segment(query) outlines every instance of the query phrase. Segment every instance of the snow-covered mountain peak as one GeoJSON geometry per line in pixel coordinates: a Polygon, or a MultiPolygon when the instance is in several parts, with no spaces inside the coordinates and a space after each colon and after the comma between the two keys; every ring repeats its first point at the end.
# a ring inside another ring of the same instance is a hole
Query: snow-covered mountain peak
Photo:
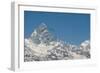
{"type": "Polygon", "coordinates": [[[48,29],[47,25],[45,23],[41,23],[32,33],[29,38],[25,38],[24,43],[25,43],[24,46],[24,57],[25,55],[24,61],[40,61],[55,60],[59,60],[66,59],[64,60],[70,59],[74,59],[78,58],[79,59],[86,58],[90,58],[90,41],[88,40],[86,40],[79,45],[80,46],[74,45],[73,45],[65,41],[60,40],[59,38],[55,38],[53,35],[48,29]]]}
{"type": "Polygon", "coordinates": [[[45,23],[41,23],[36,29],[35,28],[30,37],[33,42],[34,43],[38,44],[43,43],[47,44],[45,45],[51,44],[49,43],[55,39],[53,35],[52,36],[52,32],[51,34],[48,29],[46,24],[45,23]]]}
{"type": "Polygon", "coordinates": [[[85,40],[85,41],[81,43],[81,46],[85,46],[84,47],[90,44],[90,41],[89,40],[85,40]]]}

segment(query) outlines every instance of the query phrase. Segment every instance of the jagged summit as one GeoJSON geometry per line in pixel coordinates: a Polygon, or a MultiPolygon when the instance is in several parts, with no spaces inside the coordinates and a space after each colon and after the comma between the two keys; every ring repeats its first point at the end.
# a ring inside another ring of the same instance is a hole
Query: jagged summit
{"type": "Polygon", "coordinates": [[[47,29],[47,25],[46,24],[42,22],[39,26],[40,27],[46,27],[47,29]]]}
{"type": "Polygon", "coordinates": [[[47,45],[52,41],[55,39],[53,35],[52,36],[52,32],[51,34],[48,29],[46,24],[45,23],[41,23],[33,32],[31,35],[31,37],[30,37],[33,41],[33,42],[37,44],[44,43],[47,45]]]}

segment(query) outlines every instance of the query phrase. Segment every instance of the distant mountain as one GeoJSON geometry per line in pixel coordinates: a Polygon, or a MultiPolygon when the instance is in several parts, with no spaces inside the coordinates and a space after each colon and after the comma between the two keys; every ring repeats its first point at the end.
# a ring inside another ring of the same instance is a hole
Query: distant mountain
{"type": "Polygon", "coordinates": [[[38,44],[43,43],[47,45],[49,45],[51,41],[53,41],[55,39],[52,34],[48,31],[46,24],[42,23],[41,23],[39,27],[36,29],[35,29],[33,33],[32,33],[30,38],[33,42],[34,43],[38,44]]]}
{"type": "Polygon", "coordinates": [[[90,58],[90,42],[91,41],[87,40],[83,42],[82,42],[80,46],[81,51],[82,50],[81,54],[87,57],[88,58],[90,58]]]}
{"type": "Polygon", "coordinates": [[[25,38],[24,43],[25,44],[24,47],[24,60],[25,62],[30,61],[41,61],[56,60],[61,60],[65,59],[63,60],[73,59],[77,59],[90,58],[90,42],[91,41],[87,40],[80,44],[80,46],[72,45],[60,40],[59,38],[54,38],[54,37],[50,32],[47,27],[45,23],[41,23],[39,27],[34,30],[32,34],[31,34],[29,38],[25,38]]]}

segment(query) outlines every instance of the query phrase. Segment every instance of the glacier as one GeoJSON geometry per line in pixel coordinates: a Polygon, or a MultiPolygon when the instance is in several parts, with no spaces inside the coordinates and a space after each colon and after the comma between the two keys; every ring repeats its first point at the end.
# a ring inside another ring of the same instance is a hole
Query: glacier
{"type": "Polygon", "coordinates": [[[58,60],[65,60],[80,59],[86,59],[90,58],[90,41],[88,40],[86,40],[81,43],[80,44],[79,46],[70,44],[66,42],[59,39],[60,38],[55,38],[53,34],[51,34],[47,27],[48,26],[44,23],[41,23],[38,28],[34,29],[34,30],[30,36],[29,38],[25,38],[24,41],[24,62],[39,61],[43,61],[58,60]]]}

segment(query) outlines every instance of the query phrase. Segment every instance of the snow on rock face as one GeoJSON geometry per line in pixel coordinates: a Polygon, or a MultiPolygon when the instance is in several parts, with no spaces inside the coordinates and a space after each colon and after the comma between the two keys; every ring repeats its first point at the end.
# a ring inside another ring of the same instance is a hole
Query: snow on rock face
{"type": "MultiPolygon", "coordinates": [[[[38,45],[31,42],[31,41],[27,44],[26,45],[27,47],[31,49],[34,55],[41,56],[45,55],[47,52],[47,47],[45,45],[41,44],[38,45]]],[[[27,42],[26,41],[26,43],[27,43],[27,42]]]]}
{"type": "Polygon", "coordinates": [[[81,54],[87,57],[88,58],[90,58],[90,42],[91,41],[88,40],[84,41],[83,44],[82,42],[80,46],[81,52],[81,54]]]}
{"type": "Polygon", "coordinates": [[[42,61],[55,60],[59,60],[66,59],[64,60],[71,59],[76,59],[89,58],[90,56],[90,44],[89,40],[85,41],[84,42],[80,44],[80,46],[73,45],[65,43],[66,42],[59,40],[55,40],[59,38],[54,38],[54,36],[49,32],[47,27],[46,24],[42,23],[38,28],[34,30],[32,34],[31,34],[29,38],[25,38],[24,43],[25,43],[24,48],[24,60],[25,62],[32,61],[42,61]]]}
{"type": "Polygon", "coordinates": [[[36,30],[35,29],[31,36],[31,38],[33,42],[34,43],[38,44],[43,43],[47,44],[45,45],[51,44],[49,43],[55,39],[52,35],[48,30],[46,24],[42,23],[36,30]]]}
{"type": "Polygon", "coordinates": [[[83,42],[82,41],[81,46],[85,46],[84,47],[90,44],[90,42],[91,41],[87,40],[83,42]]]}
{"type": "Polygon", "coordinates": [[[90,51],[90,42],[91,41],[88,40],[84,41],[82,44],[81,42],[80,48],[85,51],[90,51]]]}

